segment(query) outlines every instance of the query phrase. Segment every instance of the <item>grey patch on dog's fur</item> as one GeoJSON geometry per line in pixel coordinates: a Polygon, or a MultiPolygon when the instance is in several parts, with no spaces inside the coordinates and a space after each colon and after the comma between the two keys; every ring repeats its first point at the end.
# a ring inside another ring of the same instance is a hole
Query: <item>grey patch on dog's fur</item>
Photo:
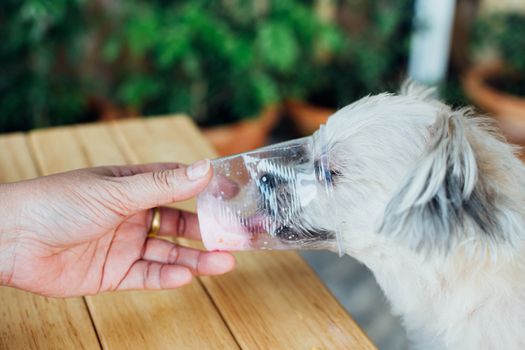
{"type": "MultiPolygon", "coordinates": [[[[461,209],[462,209],[465,215],[472,219],[474,223],[476,223],[480,230],[487,235],[496,240],[503,238],[498,235],[501,231],[501,229],[497,220],[497,210],[494,202],[494,198],[486,191],[481,183],[478,183],[469,198],[463,201],[461,209]]],[[[464,225],[464,220],[460,222],[464,225]]]]}
{"type": "Polygon", "coordinates": [[[430,250],[435,248],[439,251],[447,251],[454,240],[462,239],[461,235],[472,233],[472,230],[468,230],[472,222],[478,229],[474,232],[479,232],[489,239],[498,241],[503,239],[497,218],[495,199],[485,185],[481,174],[479,174],[475,155],[465,133],[465,111],[456,111],[444,110],[431,128],[431,140],[427,150],[396,194],[387,206],[380,232],[393,234],[405,238],[411,246],[419,250],[430,250]]]}

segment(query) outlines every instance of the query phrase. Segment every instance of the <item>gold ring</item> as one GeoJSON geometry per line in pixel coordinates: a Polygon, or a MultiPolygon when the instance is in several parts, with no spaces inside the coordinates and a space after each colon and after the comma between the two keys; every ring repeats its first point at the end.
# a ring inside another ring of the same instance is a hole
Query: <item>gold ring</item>
{"type": "Polygon", "coordinates": [[[148,234],[149,237],[155,237],[158,233],[160,231],[161,221],[160,211],[159,207],[156,207],[152,209],[152,218],[149,231],[148,234]]]}

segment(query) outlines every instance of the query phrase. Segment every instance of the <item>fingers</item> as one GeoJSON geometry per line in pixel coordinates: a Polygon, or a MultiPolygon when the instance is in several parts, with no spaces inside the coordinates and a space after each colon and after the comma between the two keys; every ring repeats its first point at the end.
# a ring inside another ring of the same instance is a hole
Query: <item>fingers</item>
{"type": "Polygon", "coordinates": [[[143,259],[135,262],[131,267],[115,290],[148,290],[171,289],[180,287],[191,282],[193,275],[218,275],[232,270],[235,266],[235,259],[231,254],[224,252],[204,252],[188,248],[176,246],[175,244],[165,241],[153,238],[149,238],[143,255],[143,259]]]}
{"type": "Polygon", "coordinates": [[[170,289],[178,288],[191,282],[193,277],[192,274],[188,268],[182,266],[172,265],[168,265],[156,262],[140,260],[133,264],[116,289],[117,290],[147,290],[170,289]]]}
{"type": "MultiPolygon", "coordinates": [[[[181,210],[165,207],[159,207],[161,220],[160,221],[161,225],[157,235],[162,236],[167,236],[180,237],[195,240],[201,240],[201,236],[199,227],[198,218],[196,214],[181,210]]],[[[151,223],[153,212],[150,210],[148,215],[147,222],[151,223]]]]}
{"type": "Polygon", "coordinates": [[[192,271],[195,275],[219,275],[231,271],[235,266],[235,259],[230,253],[224,252],[205,252],[185,247],[181,247],[167,241],[153,238],[147,240],[143,256],[144,260],[167,264],[184,266],[192,271]]]}
{"type": "MultiPolygon", "coordinates": [[[[126,195],[120,196],[126,199],[125,207],[130,211],[134,212],[178,201],[186,200],[193,197],[203,190],[211,179],[212,173],[210,161],[206,159],[195,163],[189,167],[181,166],[174,168],[163,168],[152,172],[138,173],[134,175],[119,178],[120,191],[126,195]]],[[[158,165],[146,165],[144,169],[156,169],[158,165]]],[[[131,172],[135,170],[128,170],[131,172]]]]}

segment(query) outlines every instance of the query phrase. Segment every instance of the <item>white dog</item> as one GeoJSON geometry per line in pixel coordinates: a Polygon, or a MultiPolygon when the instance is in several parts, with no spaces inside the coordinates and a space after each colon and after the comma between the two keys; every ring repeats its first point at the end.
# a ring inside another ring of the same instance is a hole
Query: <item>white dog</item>
{"type": "Polygon", "coordinates": [[[344,213],[346,224],[342,231],[344,251],[367,265],[372,271],[390,302],[395,313],[402,316],[413,346],[419,349],[525,349],[525,167],[514,154],[515,150],[500,137],[487,119],[477,117],[468,109],[454,110],[430,97],[432,92],[407,84],[399,95],[383,94],[364,98],[342,109],[330,118],[326,127],[330,144],[331,170],[334,175],[335,196],[333,205],[344,213]]]}

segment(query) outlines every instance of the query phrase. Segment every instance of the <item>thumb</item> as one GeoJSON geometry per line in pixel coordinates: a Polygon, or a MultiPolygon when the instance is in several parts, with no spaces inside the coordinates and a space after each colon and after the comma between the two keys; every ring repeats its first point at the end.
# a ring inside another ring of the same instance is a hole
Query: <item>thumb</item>
{"type": "Polygon", "coordinates": [[[212,176],[212,172],[209,159],[203,159],[189,166],[181,166],[175,169],[164,169],[152,172],[148,172],[120,178],[121,184],[120,190],[124,192],[126,200],[125,206],[132,212],[136,212],[158,206],[189,199],[195,196],[203,190],[209,182],[212,176]]]}

